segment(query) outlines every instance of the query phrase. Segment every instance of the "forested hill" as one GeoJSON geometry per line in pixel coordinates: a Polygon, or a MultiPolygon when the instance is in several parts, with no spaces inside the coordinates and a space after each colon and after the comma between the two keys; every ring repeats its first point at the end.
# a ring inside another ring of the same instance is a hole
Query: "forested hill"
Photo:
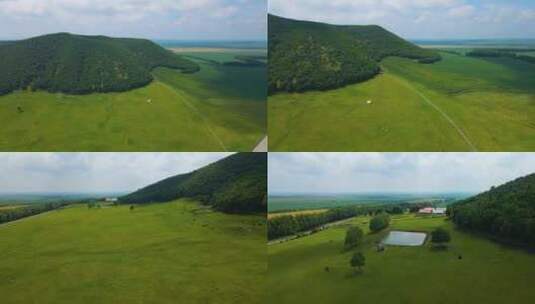
{"type": "Polygon", "coordinates": [[[233,213],[245,213],[258,212],[265,213],[267,209],[267,157],[266,153],[238,153],[190,173],[174,176],[163,180],[120,198],[121,203],[136,203],[165,202],[180,198],[193,198],[212,206],[221,211],[233,213]]]}
{"type": "Polygon", "coordinates": [[[452,219],[455,223],[461,227],[491,234],[502,239],[511,240],[528,244],[535,248],[535,173],[493,188],[488,191],[457,203],[450,206],[449,212],[452,219]]]}
{"type": "Polygon", "coordinates": [[[309,90],[323,90],[335,88],[348,84],[368,80],[380,72],[379,62],[384,58],[390,56],[399,56],[418,60],[422,63],[432,63],[441,59],[440,55],[434,51],[421,48],[378,26],[340,26],[314,22],[293,20],[270,15],[268,19],[269,79],[269,90],[270,94],[280,91],[297,92],[309,90]]]}
{"type": "Polygon", "coordinates": [[[44,90],[51,92],[61,92],[75,94],[82,94],[98,92],[124,91],[143,86],[152,81],[151,70],[159,66],[179,69],[186,73],[199,71],[199,66],[191,61],[182,58],[148,40],[123,38],[113,38],[102,36],[83,36],[64,33],[46,35],[10,43],[0,44],[0,94],[6,94],[19,89],[44,90]]]}

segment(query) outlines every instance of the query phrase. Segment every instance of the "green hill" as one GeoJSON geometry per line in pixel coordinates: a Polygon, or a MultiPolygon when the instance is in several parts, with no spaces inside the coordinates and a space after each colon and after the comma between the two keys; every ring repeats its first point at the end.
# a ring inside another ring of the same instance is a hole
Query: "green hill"
{"type": "Polygon", "coordinates": [[[515,180],[489,190],[478,195],[462,201],[451,206],[449,211],[451,219],[460,227],[485,233],[496,237],[501,240],[510,240],[530,245],[535,247],[535,173],[515,180]]]}
{"type": "Polygon", "coordinates": [[[376,25],[364,26],[340,26],[314,22],[293,20],[270,15],[268,19],[269,55],[269,93],[274,93],[280,91],[297,92],[309,90],[323,90],[337,88],[345,85],[370,79],[380,72],[379,62],[387,56],[396,56],[416,59],[422,63],[432,63],[441,59],[440,55],[433,51],[421,48],[376,25]]]}
{"type": "Polygon", "coordinates": [[[0,94],[6,94],[18,89],[45,90],[51,92],[61,92],[73,94],[84,94],[96,92],[107,92],[124,91],[143,86],[152,81],[151,70],[156,67],[165,67],[179,69],[187,73],[199,71],[198,65],[180,57],[148,40],[123,38],[113,38],[102,36],[84,36],[65,33],[57,33],[23,40],[0,45],[0,94]]]}
{"type": "Polygon", "coordinates": [[[164,202],[182,198],[193,198],[224,212],[235,213],[266,212],[267,176],[267,155],[263,153],[238,153],[189,173],[174,176],[163,180],[120,198],[121,203],[127,203],[138,204],[154,202],[164,202]]]}

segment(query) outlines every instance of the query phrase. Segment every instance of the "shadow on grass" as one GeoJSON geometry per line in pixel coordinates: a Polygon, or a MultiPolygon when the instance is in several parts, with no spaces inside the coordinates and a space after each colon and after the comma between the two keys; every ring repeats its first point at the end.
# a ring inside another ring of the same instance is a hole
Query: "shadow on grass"
{"type": "Polygon", "coordinates": [[[345,277],[348,279],[359,277],[363,276],[364,274],[364,269],[357,269],[353,270],[352,268],[352,270],[347,273],[346,273],[345,277]]]}

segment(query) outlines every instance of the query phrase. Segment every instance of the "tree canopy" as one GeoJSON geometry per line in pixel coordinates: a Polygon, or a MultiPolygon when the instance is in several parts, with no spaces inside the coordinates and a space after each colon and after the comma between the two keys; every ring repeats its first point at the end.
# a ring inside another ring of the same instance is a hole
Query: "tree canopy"
{"type": "Polygon", "coordinates": [[[507,240],[524,243],[535,247],[535,173],[527,176],[519,178],[497,187],[492,187],[490,190],[477,195],[454,204],[449,207],[449,214],[454,223],[463,228],[486,233],[490,236],[495,236],[503,240],[507,240]]]}
{"type": "Polygon", "coordinates": [[[387,213],[382,213],[375,216],[370,220],[369,227],[372,232],[376,232],[388,227],[388,226],[390,222],[390,217],[387,213]]]}
{"type": "Polygon", "coordinates": [[[346,235],[344,245],[345,249],[348,249],[356,247],[361,243],[364,236],[364,234],[361,228],[360,227],[352,226],[346,231],[346,235]]]}
{"type": "Polygon", "coordinates": [[[267,178],[267,155],[263,153],[238,153],[189,173],[174,176],[155,183],[118,199],[123,203],[134,204],[140,204],[154,202],[165,202],[180,198],[193,198],[212,206],[221,211],[233,213],[266,212],[267,178]]]}
{"type": "Polygon", "coordinates": [[[501,58],[510,58],[520,60],[529,63],[535,64],[535,57],[533,56],[518,54],[526,51],[525,50],[519,49],[477,49],[466,53],[466,56],[474,57],[501,58]]]}
{"type": "Polygon", "coordinates": [[[281,91],[294,92],[300,92],[310,90],[323,90],[337,88],[352,83],[356,83],[370,79],[380,72],[379,62],[387,56],[398,56],[418,60],[422,63],[432,63],[440,60],[441,56],[437,52],[421,48],[378,26],[339,26],[314,22],[294,20],[268,15],[268,40],[269,58],[268,89],[270,94],[281,91]]]}
{"type": "Polygon", "coordinates": [[[436,243],[446,243],[450,241],[451,239],[450,233],[445,229],[441,227],[438,228],[431,232],[431,242],[436,243]]]}
{"type": "Polygon", "coordinates": [[[66,202],[49,202],[51,203],[36,204],[32,204],[16,208],[0,209],[0,224],[7,222],[13,221],[42,213],[67,206],[69,204],[66,202]]]}
{"type": "Polygon", "coordinates": [[[358,268],[360,271],[365,264],[365,256],[360,252],[355,252],[350,261],[350,263],[351,267],[356,268],[358,268]]]}
{"type": "Polygon", "coordinates": [[[410,209],[416,212],[421,208],[430,206],[430,203],[408,203],[404,202],[395,204],[391,203],[385,204],[371,205],[350,206],[334,208],[322,213],[278,216],[268,219],[268,239],[274,239],[313,229],[329,223],[357,216],[363,215],[380,214],[385,213],[395,214],[400,209],[410,209]]]}
{"type": "Polygon", "coordinates": [[[199,70],[199,66],[195,63],[185,59],[163,48],[148,40],[124,38],[113,38],[102,36],[86,36],[63,33],[57,33],[8,43],[0,45],[0,95],[9,93],[15,90],[45,90],[51,92],[60,92],[74,94],[84,94],[98,92],[111,92],[128,90],[146,85],[152,81],[151,70],[157,67],[166,67],[180,70],[186,73],[191,73],[199,70]]]}

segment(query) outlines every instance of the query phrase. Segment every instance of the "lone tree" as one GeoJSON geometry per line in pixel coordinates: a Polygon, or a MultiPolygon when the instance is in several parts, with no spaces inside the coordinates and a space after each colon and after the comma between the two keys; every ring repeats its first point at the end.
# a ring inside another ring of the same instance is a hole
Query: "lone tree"
{"type": "Polygon", "coordinates": [[[446,229],[440,227],[436,229],[431,233],[431,242],[437,246],[437,247],[444,248],[446,247],[446,243],[450,242],[451,239],[450,234],[446,229]]]}
{"type": "Polygon", "coordinates": [[[385,213],[381,213],[372,218],[369,224],[369,227],[372,232],[376,232],[381,230],[385,228],[389,225],[390,221],[390,219],[389,215],[385,213]]]}
{"type": "Polygon", "coordinates": [[[362,268],[365,264],[365,259],[364,255],[360,252],[356,252],[352,257],[350,261],[351,268],[352,267],[356,269],[357,267],[360,273],[362,270],[362,268]]]}
{"type": "Polygon", "coordinates": [[[132,204],[130,207],[130,211],[134,210],[134,206],[132,204]]]}
{"type": "Polygon", "coordinates": [[[348,249],[353,248],[359,245],[362,241],[364,233],[360,227],[351,227],[347,230],[344,245],[345,249],[348,249]]]}

